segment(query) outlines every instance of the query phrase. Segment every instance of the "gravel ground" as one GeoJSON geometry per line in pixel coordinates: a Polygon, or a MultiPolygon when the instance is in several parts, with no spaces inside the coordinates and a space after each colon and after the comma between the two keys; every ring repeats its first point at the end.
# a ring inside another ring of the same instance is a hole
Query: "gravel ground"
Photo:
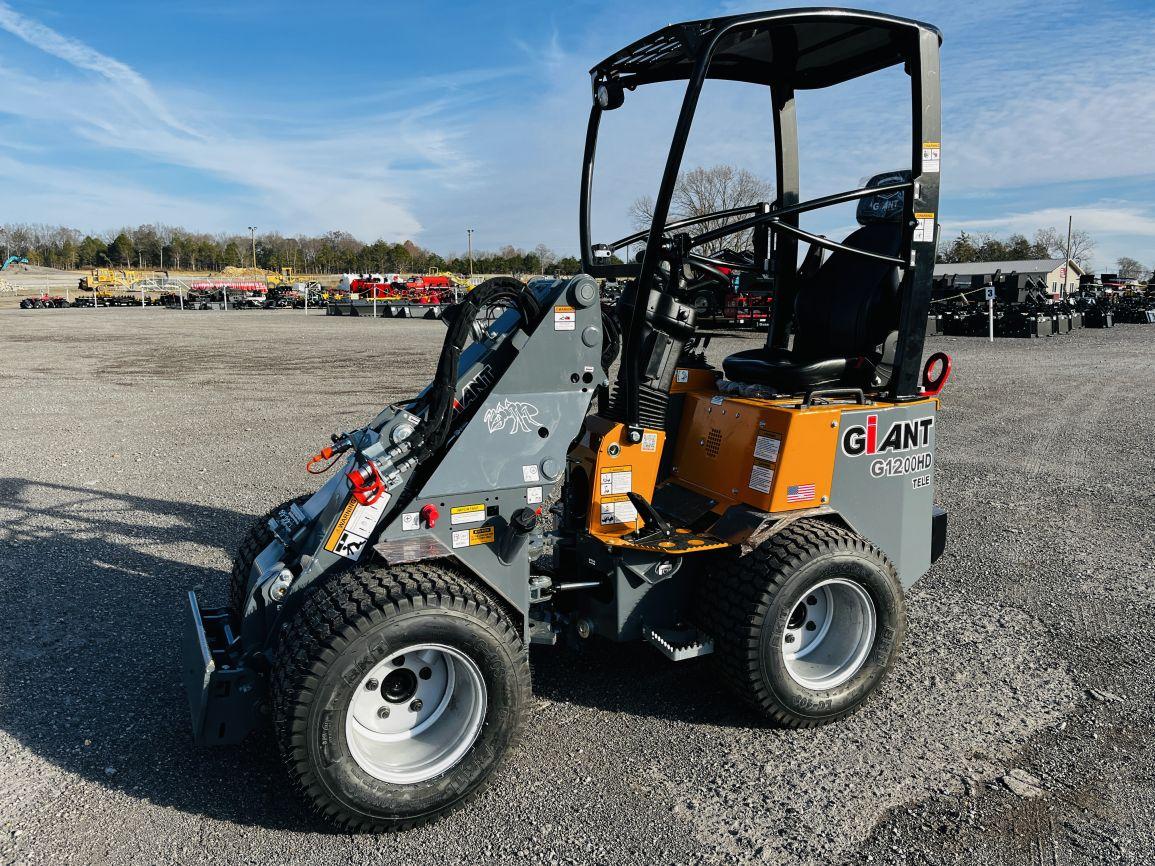
{"type": "MultiPolygon", "coordinates": [[[[0,606],[6,651],[0,658],[0,863],[543,863],[1147,863],[1155,861],[1152,648],[1155,644],[1155,571],[1152,566],[1154,328],[1127,326],[1036,341],[933,340],[956,359],[939,422],[938,500],[951,511],[949,551],[909,595],[910,629],[897,671],[871,703],[842,724],[808,733],[768,729],[720,690],[703,661],[672,665],[646,647],[590,645],[584,652],[534,648],[536,707],[523,744],[475,805],[442,822],[400,835],[342,836],[317,825],[289,793],[268,735],[243,748],[208,750],[191,746],[176,653],[183,590],[222,600],[232,550],[253,515],[312,486],[303,464],[333,430],[359,425],[384,402],[413,392],[429,378],[443,331],[438,323],[334,319],[291,312],[187,313],[128,309],[0,312],[0,606]]],[[[709,351],[716,359],[759,338],[719,335],[709,351]]]]}

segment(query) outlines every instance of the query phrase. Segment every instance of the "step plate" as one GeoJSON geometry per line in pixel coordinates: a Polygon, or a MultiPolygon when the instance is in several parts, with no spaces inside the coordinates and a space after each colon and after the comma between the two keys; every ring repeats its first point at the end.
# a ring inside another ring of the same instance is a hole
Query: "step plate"
{"type": "Polygon", "coordinates": [[[654,646],[668,658],[673,661],[681,661],[710,654],[714,651],[714,642],[712,638],[692,628],[682,629],[654,629],[647,627],[643,631],[644,640],[654,646]]]}

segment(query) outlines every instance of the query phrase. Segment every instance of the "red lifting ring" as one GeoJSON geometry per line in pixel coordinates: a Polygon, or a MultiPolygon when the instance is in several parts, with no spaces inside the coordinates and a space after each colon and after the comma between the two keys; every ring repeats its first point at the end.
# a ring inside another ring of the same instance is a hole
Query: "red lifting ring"
{"type": "Polygon", "coordinates": [[[952,370],[951,356],[943,352],[936,352],[929,357],[924,367],[922,379],[923,392],[925,396],[934,397],[941,392],[949,380],[952,370]],[[941,370],[937,378],[931,380],[931,372],[935,364],[941,360],[942,365],[941,370]]]}

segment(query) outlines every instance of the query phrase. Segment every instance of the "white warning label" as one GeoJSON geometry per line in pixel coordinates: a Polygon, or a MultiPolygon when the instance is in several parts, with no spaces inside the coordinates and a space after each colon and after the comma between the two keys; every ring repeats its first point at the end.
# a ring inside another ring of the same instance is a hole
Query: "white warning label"
{"type": "Polygon", "coordinates": [[[402,513],[402,531],[414,531],[420,528],[420,517],[419,512],[402,513]]]}
{"type": "Polygon", "coordinates": [[[768,436],[758,435],[754,452],[755,458],[768,462],[777,462],[780,450],[781,442],[780,438],[773,436],[768,436]]]}
{"type": "Polygon", "coordinates": [[[626,523],[634,523],[637,519],[637,512],[634,506],[626,496],[613,496],[608,499],[602,498],[601,503],[601,524],[606,525],[626,523]]]}
{"type": "Polygon", "coordinates": [[[372,505],[361,505],[351,498],[343,510],[326,543],[326,549],[338,555],[356,561],[360,556],[367,542],[390,499],[389,494],[384,493],[372,505]]]}
{"type": "Polygon", "coordinates": [[[754,490],[765,494],[769,493],[773,481],[774,473],[770,468],[756,463],[752,468],[749,483],[749,487],[754,490]]]}
{"type": "Polygon", "coordinates": [[[688,383],[689,373],[689,369],[677,369],[675,375],[675,381],[678,383],[688,383]]]}
{"type": "Polygon", "coordinates": [[[543,488],[539,486],[536,486],[527,488],[526,493],[526,498],[527,504],[540,504],[543,500],[543,488]]]}
{"type": "Polygon", "coordinates": [[[539,467],[535,464],[531,465],[523,465],[522,467],[523,481],[527,483],[532,482],[536,482],[540,480],[539,467]]]}
{"type": "Polygon", "coordinates": [[[554,331],[574,331],[576,328],[576,312],[575,308],[568,306],[554,306],[554,331]]]}
{"type": "Polygon", "coordinates": [[[600,492],[602,496],[625,494],[632,490],[632,466],[620,466],[603,470],[600,475],[600,492]]]}
{"type": "Polygon", "coordinates": [[[657,451],[657,432],[649,432],[643,434],[643,437],[641,447],[642,452],[652,453],[657,451]]]}
{"type": "Polygon", "coordinates": [[[912,240],[914,242],[934,242],[934,233],[935,213],[915,213],[916,225],[912,240]]]}
{"type": "Polygon", "coordinates": [[[924,142],[922,149],[922,173],[940,173],[941,148],[939,142],[924,142]]]}

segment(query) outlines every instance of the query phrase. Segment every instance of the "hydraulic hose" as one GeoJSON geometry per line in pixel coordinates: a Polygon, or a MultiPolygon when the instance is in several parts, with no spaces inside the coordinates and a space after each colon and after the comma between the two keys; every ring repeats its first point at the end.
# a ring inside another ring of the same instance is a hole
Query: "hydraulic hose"
{"type": "Polygon", "coordinates": [[[516,302],[523,328],[530,331],[540,315],[540,305],[521,282],[512,278],[500,277],[486,281],[468,293],[460,303],[451,308],[452,313],[445,317],[448,328],[435,375],[427,395],[428,410],[425,421],[419,428],[419,440],[414,449],[414,455],[419,463],[441,448],[447,439],[452,425],[460,358],[479,313],[486,305],[505,300],[516,302]]]}

